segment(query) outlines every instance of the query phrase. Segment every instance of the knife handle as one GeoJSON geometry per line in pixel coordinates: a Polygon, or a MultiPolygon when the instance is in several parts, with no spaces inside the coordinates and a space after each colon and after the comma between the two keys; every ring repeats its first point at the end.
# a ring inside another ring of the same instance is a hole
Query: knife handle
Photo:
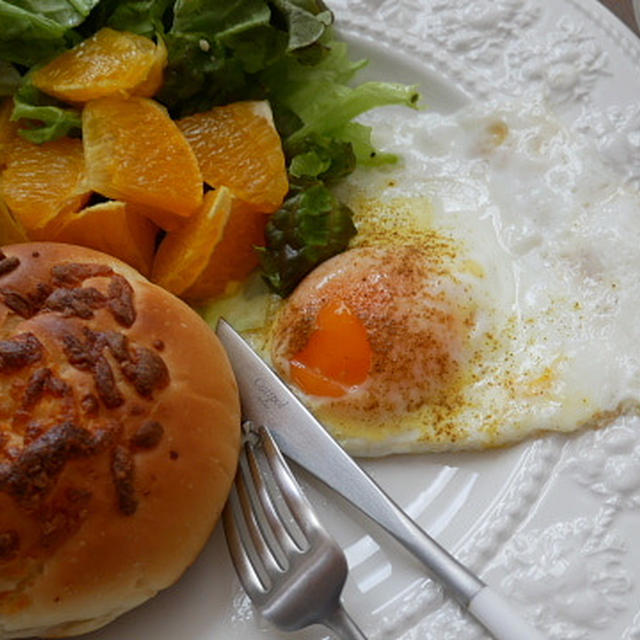
{"type": "Polygon", "coordinates": [[[543,635],[528,624],[515,612],[512,606],[498,593],[486,585],[470,602],[468,608],[471,614],[481,622],[486,629],[490,631],[496,640],[545,640],[543,635]]]}

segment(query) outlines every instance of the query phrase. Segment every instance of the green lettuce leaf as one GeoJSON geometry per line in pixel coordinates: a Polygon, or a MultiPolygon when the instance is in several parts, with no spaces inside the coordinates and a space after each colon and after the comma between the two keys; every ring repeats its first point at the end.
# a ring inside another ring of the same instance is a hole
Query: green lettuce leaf
{"type": "Polygon", "coordinates": [[[170,9],[173,4],[173,0],[129,0],[118,2],[113,12],[106,21],[107,25],[114,29],[128,31],[149,37],[164,33],[166,29],[165,22],[170,22],[167,17],[170,13],[170,9]]]}
{"type": "Polygon", "coordinates": [[[18,71],[12,64],[5,62],[0,62],[0,97],[13,95],[19,86],[21,81],[21,77],[18,71]]]}
{"type": "Polygon", "coordinates": [[[273,5],[284,17],[286,21],[289,35],[287,47],[288,52],[314,45],[324,35],[326,28],[333,23],[333,15],[321,1],[313,0],[273,0],[273,5]]]}
{"type": "Polygon", "coordinates": [[[258,26],[252,30],[250,39],[246,34],[236,34],[225,37],[224,43],[230,51],[232,56],[239,62],[247,76],[247,83],[252,84],[251,74],[255,74],[276,61],[282,54],[286,46],[287,39],[285,33],[269,26],[258,26]]]}
{"type": "Polygon", "coordinates": [[[216,41],[210,42],[197,35],[189,35],[168,33],[165,38],[169,53],[169,63],[165,73],[165,83],[156,98],[168,107],[173,117],[179,117],[207,109],[216,104],[223,104],[239,99],[253,97],[251,93],[252,87],[247,87],[247,76],[241,61],[228,55],[227,49],[216,41]]]}
{"type": "Polygon", "coordinates": [[[321,151],[312,150],[299,154],[292,158],[289,168],[289,173],[296,178],[316,178],[329,169],[331,165],[331,159],[323,154],[321,151]]]}
{"type": "MultiPolygon", "coordinates": [[[[285,142],[288,146],[293,147],[307,137],[320,134],[333,134],[333,137],[344,140],[349,140],[349,129],[345,129],[352,119],[373,108],[386,105],[400,104],[411,107],[416,107],[419,95],[416,87],[392,83],[374,82],[368,82],[353,88],[335,86],[332,95],[318,94],[313,102],[298,106],[296,112],[303,122],[303,126],[290,136],[285,142]]],[[[286,105],[288,99],[284,98],[286,105]]]]}
{"type": "Polygon", "coordinates": [[[288,198],[281,209],[274,214],[267,225],[266,234],[266,247],[259,249],[261,266],[265,281],[273,291],[282,296],[289,295],[300,280],[316,266],[330,257],[346,249],[350,239],[357,233],[352,220],[352,213],[348,207],[337,200],[328,188],[322,184],[318,183],[288,198]]]}
{"type": "Polygon", "coordinates": [[[279,129],[284,138],[285,148],[289,156],[295,156],[308,152],[310,147],[315,146],[324,138],[351,144],[358,161],[367,164],[380,164],[394,161],[394,155],[377,154],[371,143],[370,128],[352,121],[355,117],[373,108],[386,105],[398,104],[416,108],[419,97],[416,87],[384,82],[369,82],[353,87],[349,84],[357,72],[365,65],[366,61],[352,62],[349,58],[346,44],[333,41],[327,41],[328,53],[320,63],[310,67],[291,57],[285,58],[264,71],[260,76],[261,83],[269,88],[268,95],[276,112],[276,122],[280,122],[280,113],[295,114],[298,124],[297,128],[279,129]]]}
{"type": "Polygon", "coordinates": [[[389,153],[382,153],[375,148],[371,140],[372,131],[371,127],[353,121],[345,124],[333,134],[339,139],[351,145],[357,164],[368,166],[379,166],[397,162],[397,155],[389,153]]]}
{"type": "Polygon", "coordinates": [[[174,19],[167,36],[169,59],[165,85],[159,99],[169,107],[173,115],[180,116],[233,100],[244,99],[261,99],[268,95],[269,86],[261,81],[260,73],[276,64],[287,56],[307,63],[320,61],[326,49],[322,41],[333,18],[324,5],[316,0],[177,0],[174,6],[174,19]]]}
{"type": "Polygon", "coordinates": [[[11,0],[7,3],[22,9],[27,12],[34,15],[39,15],[52,21],[65,28],[75,27],[84,21],[94,7],[98,4],[99,0],[11,0]]]}
{"type": "Polygon", "coordinates": [[[19,129],[19,134],[26,139],[39,144],[56,139],[71,133],[79,133],[81,128],[81,117],[79,111],[64,106],[57,101],[42,93],[27,80],[27,81],[14,96],[14,107],[11,117],[13,121],[26,120],[26,127],[19,129]]]}
{"type": "Polygon", "coordinates": [[[354,78],[355,74],[367,64],[366,60],[350,61],[347,45],[332,39],[330,30],[317,43],[322,45],[325,53],[323,57],[312,65],[307,64],[294,56],[284,56],[259,75],[259,81],[269,89],[270,98],[288,106],[292,111],[300,114],[314,107],[313,101],[321,98],[326,102],[330,102],[334,96],[340,95],[348,89],[347,84],[354,78]]]}
{"type": "Polygon", "coordinates": [[[42,15],[33,13],[3,0],[0,0],[0,23],[2,27],[0,31],[0,59],[4,61],[29,66],[50,58],[66,48],[67,44],[65,36],[68,28],[55,21],[42,15]]]}
{"type": "Polygon", "coordinates": [[[258,26],[263,26],[269,24],[271,13],[268,4],[263,0],[177,0],[174,6],[174,19],[171,31],[175,33],[198,33],[211,38],[222,40],[226,37],[249,31],[258,26]]]}
{"type": "Polygon", "coordinates": [[[296,183],[303,184],[309,179],[316,180],[321,180],[326,184],[332,184],[349,174],[355,169],[356,161],[353,145],[349,143],[330,138],[309,140],[305,146],[305,151],[292,158],[289,167],[289,173],[296,183]]]}
{"type": "Polygon", "coordinates": [[[252,82],[249,75],[280,56],[286,45],[286,37],[270,25],[271,12],[265,0],[235,0],[231,2],[218,0],[177,0],[174,6],[174,17],[172,26],[166,37],[170,60],[165,75],[165,83],[158,97],[170,110],[175,118],[239,99],[259,98],[263,96],[262,89],[252,82]]]}

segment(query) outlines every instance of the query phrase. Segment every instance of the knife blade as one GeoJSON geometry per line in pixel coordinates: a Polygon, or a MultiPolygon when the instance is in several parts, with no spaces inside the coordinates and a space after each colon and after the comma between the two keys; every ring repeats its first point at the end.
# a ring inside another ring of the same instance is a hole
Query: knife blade
{"type": "Polygon", "coordinates": [[[403,546],[424,564],[432,578],[438,581],[498,640],[542,640],[543,636],[526,623],[506,600],[458,561],[413,521],[345,451],[279,377],[224,319],[219,319],[216,332],[227,352],[239,387],[243,417],[258,426],[264,425],[268,427],[282,452],[350,502],[399,541],[403,546]]]}

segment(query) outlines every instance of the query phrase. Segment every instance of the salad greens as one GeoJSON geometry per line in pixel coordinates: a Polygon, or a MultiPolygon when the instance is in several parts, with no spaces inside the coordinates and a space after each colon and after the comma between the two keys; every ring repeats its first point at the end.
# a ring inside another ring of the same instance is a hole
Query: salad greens
{"type": "Polygon", "coordinates": [[[20,130],[21,135],[30,141],[40,144],[80,130],[81,126],[81,120],[79,112],[75,109],[66,107],[57,100],[48,96],[40,91],[30,82],[26,80],[13,96],[14,104],[12,120],[24,119],[30,121],[41,122],[39,126],[20,130]]]}
{"type": "Polygon", "coordinates": [[[284,296],[289,295],[300,280],[300,273],[307,273],[318,264],[345,249],[349,241],[356,233],[350,210],[336,199],[328,188],[322,184],[318,183],[288,198],[281,209],[272,216],[267,227],[268,246],[260,251],[261,262],[267,283],[272,289],[284,296]]]}
{"type": "Polygon", "coordinates": [[[415,107],[419,96],[415,88],[386,82],[368,82],[355,87],[350,84],[365,61],[350,61],[346,45],[336,39],[332,31],[333,15],[322,0],[0,0],[0,96],[14,96],[13,118],[27,123],[19,133],[33,142],[42,143],[64,135],[80,135],[80,111],[43,94],[32,85],[29,72],[106,26],[164,40],[169,53],[164,85],[156,97],[175,118],[238,100],[269,99],[275,123],[283,141],[291,186],[290,196],[268,225],[265,248],[260,251],[265,280],[278,294],[287,295],[299,280],[319,262],[345,249],[354,232],[350,211],[327,188],[360,165],[377,165],[396,161],[394,155],[378,153],[371,143],[371,129],[352,120],[360,114],[379,105],[400,104],[415,107]]]}
{"type": "Polygon", "coordinates": [[[77,42],[79,38],[72,29],[84,21],[99,0],[16,0],[10,1],[0,0],[0,22],[2,29],[0,36],[0,59],[6,61],[26,66],[30,66],[47,60],[77,42]]]}
{"type": "Polygon", "coordinates": [[[14,66],[7,62],[0,62],[0,96],[12,95],[16,91],[20,84],[21,80],[20,74],[14,66]]]}

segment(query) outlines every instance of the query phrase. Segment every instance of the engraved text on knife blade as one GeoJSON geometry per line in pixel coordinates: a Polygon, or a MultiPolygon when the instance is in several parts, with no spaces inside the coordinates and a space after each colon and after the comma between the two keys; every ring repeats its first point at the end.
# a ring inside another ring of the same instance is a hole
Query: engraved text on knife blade
{"type": "Polygon", "coordinates": [[[267,409],[281,409],[288,405],[288,401],[280,397],[270,388],[269,383],[259,376],[253,379],[255,389],[257,392],[257,400],[267,409]]]}

